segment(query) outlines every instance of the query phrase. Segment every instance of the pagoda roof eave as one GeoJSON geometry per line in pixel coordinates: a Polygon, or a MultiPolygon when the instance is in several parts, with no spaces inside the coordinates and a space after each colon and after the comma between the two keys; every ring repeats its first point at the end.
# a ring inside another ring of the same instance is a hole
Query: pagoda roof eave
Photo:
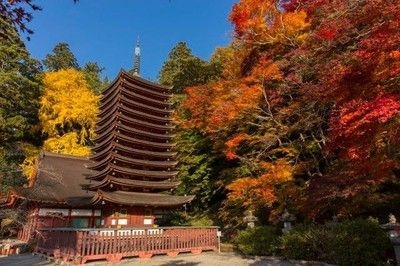
{"type": "MultiPolygon", "coordinates": [[[[144,136],[157,139],[169,140],[174,138],[177,136],[174,134],[160,134],[146,131],[138,129],[121,124],[119,124],[118,127],[119,129],[135,133],[138,135],[144,136]]],[[[94,143],[101,142],[109,137],[109,136],[115,129],[114,127],[110,127],[110,128],[103,132],[102,133],[102,134],[98,136],[94,139],[94,143]]]]}
{"type": "Polygon", "coordinates": [[[147,110],[164,115],[169,115],[173,113],[173,110],[166,106],[164,108],[160,108],[149,105],[143,104],[137,101],[129,99],[125,96],[116,94],[113,98],[109,100],[109,103],[102,108],[97,116],[100,117],[109,116],[109,115],[114,113],[117,107],[121,105],[121,104],[125,104],[122,106],[128,106],[132,105],[135,106],[140,107],[147,110]]]}
{"type": "Polygon", "coordinates": [[[110,145],[106,148],[91,156],[90,157],[91,160],[98,160],[102,158],[102,157],[106,157],[109,152],[114,149],[116,152],[120,151],[133,154],[163,158],[171,158],[176,156],[178,152],[161,152],[151,151],[139,149],[132,148],[121,145],[118,143],[113,143],[113,145],[110,145]]]}
{"type": "Polygon", "coordinates": [[[148,170],[144,170],[124,167],[113,165],[108,165],[105,169],[93,175],[88,177],[88,179],[94,180],[98,180],[103,178],[107,175],[111,173],[112,177],[113,176],[113,172],[115,173],[141,177],[151,178],[166,179],[175,177],[178,173],[178,171],[164,171],[148,170]]]}
{"type": "Polygon", "coordinates": [[[169,92],[167,93],[154,91],[147,88],[142,87],[134,83],[135,82],[128,79],[124,79],[122,83],[122,86],[124,89],[126,85],[127,86],[132,89],[137,90],[146,94],[147,94],[158,97],[167,99],[171,97],[171,92],[169,92]]]}
{"type": "Polygon", "coordinates": [[[151,128],[161,130],[172,130],[176,127],[173,125],[162,125],[144,121],[138,119],[130,118],[125,115],[121,114],[122,115],[115,116],[111,119],[101,126],[96,128],[95,131],[96,134],[101,134],[114,124],[115,127],[117,125],[116,120],[119,119],[125,122],[137,124],[143,127],[147,128],[151,128]]]}
{"type": "Polygon", "coordinates": [[[174,167],[176,166],[178,162],[176,161],[163,161],[147,160],[130,158],[117,153],[111,152],[110,151],[109,155],[104,158],[100,161],[96,162],[91,165],[88,166],[89,169],[95,170],[99,170],[99,168],[103,168],[107,166],[111,161],[117,161],[134,164],[134,165],[138,165],[154,167],[174,167]]]}
{"type": "Polygon", "coordinates": [[[132,206],[141,206],[164,207],[169,207],[182,206],[183,204],[191,202],[194,198],[194,196],[176,196],[157,193],[151,193],[131,192],[121,191],[107,192],[102,190],[98,190],[92,200],[92,204],[97,204],[103,201],[112,202],[110,203],[132,206]]]}
{"type": "Polygon", "coordinates": [[[105,124],[106,120],[107,121],[111,119],[109,118],[113,116],[118,117],[122,114],[125,113],[139,117],[148,119],[153,121],[160,122],[168,123],[172,121],[173,119],[165,115],[163,116],[158,116],[139,111],[131,108],[127,106],[118,104],[113,108],[110,111],[107,115],[102,117],[98,122],[98,124],[105,124]]]}
{"type": "Polygon", "coordinates": [[[153,87],[156,89],[165,90],[172,90],[172,86],[168,86],[159,84],[145,79],[140,77],[141,76],[134,76],[130,74],[126,71],[122,69],[121,72],[121,74],[130,79],[138,81],[143,84],[153,87]]]}
{"type": "Polygon", "coordinates": [[[121,69],[116,77],[107,88],[103,90],[102,94],[106,96],[108,92],[113,85],[120,80],[124,78],[143,84],[147,87],[150,87],[157,90],[162,91],[171,91],[172,87],[159,84],[149,81],[137,76],[133,76],[123,69],[121,69]]]}
{"type": "Polygon", "coordinates": [[[146,101],[154,105],[164,106],[162,107],[167,108],[172,107],[173,103],[169,101],[161,101],[153,99],[143,95],[126,90],[123,90],[120,95],[121,95],[121,98],[125,97],[126,99],[129,98],[139,99],[143,101],[146,101]]]}
{"type": "Polygon", "coordinates": [[[182,182],[176,181],[147,181],[131,179],[113,177],[108,175],[98,184],[92,185],[94,186],[89,187],[90,190],[95,190],[100,189],[110,184],[125,186],[132,187],[150,189],[166,190],[169,189],[175,188],[182,182]]]}
{"type": "Polygon", "coordinates": [[[159,108],[152,106],[143,104],[133,100],[128,99],[126,96],[123,95],[122,94],[120,99],[123,103],[137,106],[153,111],[158,113],[165,114],[169,114],[173,113],[173,110],[169,109],[166,108],[168,107],[164,107],[164,109],[159,108]]]}
{"type": "Polygon", "coordinates": [[[158,148],[170,149],[176,146],[176,144],[174,143],[164,143],[151,141],[143,140],[137,138],[126,136],[126,135],[119,132],[120,133],[116,135],[117,139],[115,140],[120,140],[125,141],[131,144],[138,144],[151,147],[158,148]]]}
{"type": "Polygon", "coordinates": [[[102,142],[92,147],[92,151],[99,152],[104,149],[106,149],[110,145],[114,145],[114,143],[118,143],[118,140],[124,141],[132,145],[140,145],[142,146],[155,148],[162,149],[172,149],[177,144],[173,143],[161,143],[143,140],[129,137],[124,135],[120,133],[116,134],[111,134],[109,138],[106,139],[102,142]]]}

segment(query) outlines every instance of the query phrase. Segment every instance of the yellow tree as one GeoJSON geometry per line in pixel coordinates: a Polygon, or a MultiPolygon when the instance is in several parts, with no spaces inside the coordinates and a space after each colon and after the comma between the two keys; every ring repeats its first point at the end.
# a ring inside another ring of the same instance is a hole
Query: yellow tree
{"type": "Polygon", "coordinates": [[[83,73],[73,69],[67,69],[54,72],[49,72],[44,75],[43,81],[45,89],[42,97],[40,100],[40,105],[39,116],[44,133],[49,137],[45,142],[43,148],[48,151],[73,155],[89,155],[90,150],[87,146],[94,135],[94,129],[96,121],[98,98],[89,88],[87,84],[83,73]]]}

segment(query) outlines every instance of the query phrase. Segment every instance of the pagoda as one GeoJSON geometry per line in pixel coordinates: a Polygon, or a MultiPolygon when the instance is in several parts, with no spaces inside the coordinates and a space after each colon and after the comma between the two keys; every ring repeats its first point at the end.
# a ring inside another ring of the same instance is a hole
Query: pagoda
{"type": "MultiPolygon", "coordinates": [[[[135,49],[135,61],[133,74],[121,70],[117,77],[108,88],[103,91],[101,96],[99,118],[95,132],[98,136],[94,141],[93,154],[90,158],[93,163],[88,168],[94,172],[88,179],[94,181],[85,188],[95,193],[92,199],[92,204],[109,205],[113,207],[112,213],[104,215],[117,219],[121,214],[129,216],[129,212],[148,217],[143,224],[152,224],[156,213],[162,209],[180,206],[192,200],[193,196],[174,196],[162,193],[176,188],[180,183],[174,180],[178,172],[175,168],[177,164],[173,141],[174,135],[174,128],[171,117],[172,112],[170,99],[172,95],[170,88],[145,80],[139,76],[140,50],[138,43],[135,49]]],[[[124,224],[129,221],[113,220],[111,224],[124,224]]]]}

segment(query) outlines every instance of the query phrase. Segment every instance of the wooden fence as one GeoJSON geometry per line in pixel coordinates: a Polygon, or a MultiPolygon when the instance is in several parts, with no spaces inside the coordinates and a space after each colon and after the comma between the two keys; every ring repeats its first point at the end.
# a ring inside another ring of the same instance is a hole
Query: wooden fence
{"type": "Polygon", "coordinates": [[[78,264],[83,264],[89,260],[96,260],[105,259],[109,262],[117,262],[124,258],[137,256],[140,258],[148,258],[158,254],[166,254],[170,256],[176,256],[182,252],[190,252],[197,254],[207,250],[218,251],[219,240],[217,235],[218,227],[161,227],[159,228],[99,229],[82,229],[60,228],[42,229],[37,243],[36,252],[44,254],[65,261],[72,261],[78,264]]]}

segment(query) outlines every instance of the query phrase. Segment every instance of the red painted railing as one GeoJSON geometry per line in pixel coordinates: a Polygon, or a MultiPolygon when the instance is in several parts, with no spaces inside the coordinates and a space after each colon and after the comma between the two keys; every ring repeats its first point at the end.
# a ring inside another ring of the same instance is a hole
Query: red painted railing
{"type": "Polygon", "coordinates": [[[42,229],[37,243],[36,252],[44,254],[65,261],[74,261],[75,263],[82,264],[89,260],[94,260],[105,259],[110,262],[115,262],[127,257],[132,257],[137,256],[141,258],[149,258],[154,255],[161,254],[166,254],[170,256],[176,256],[182,252],[186,252],[199,253],[206,250],[211,250],[218,251],[218,246],[217,227],[161,227],[159,228],[98,229],[80,229],[62,228],[42,229]]]}

